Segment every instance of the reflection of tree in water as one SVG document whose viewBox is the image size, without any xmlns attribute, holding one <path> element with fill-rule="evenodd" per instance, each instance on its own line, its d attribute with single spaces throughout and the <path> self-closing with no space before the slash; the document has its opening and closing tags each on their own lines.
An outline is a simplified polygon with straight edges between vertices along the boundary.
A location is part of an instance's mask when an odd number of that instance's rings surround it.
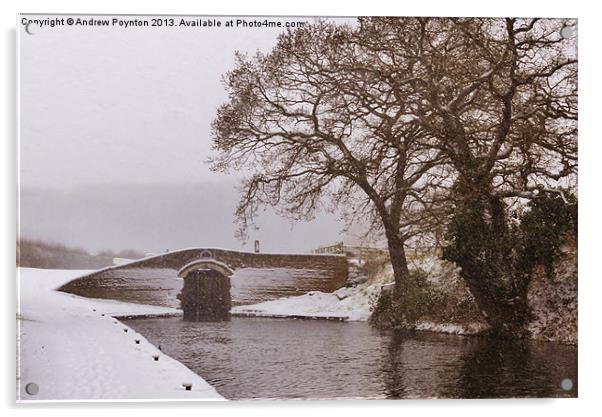
<svg viewBox="0 0 602 417">
<path fill-rule="evenodd" d="M 562 359 L 572 357 L 572 352 L 563 352 L 565 347 L 549 344 L 541 344 L 525 341 L 515 341 L 486 338 L 475 339 L 471 349 L 463 358 L 464 363 L 461 369 L 461 376 L 458 386 L 458 396 L 464 398 L 543 397 L 573 396 L 573 393 L 566 393 L 561 390 L 559 385 L 561 380 L 576 371 L 576 367 L 571 369 L 570 364 L 571 360 L 566 361 Z"/>
<path fill-rule="evenodd" d="M 497 398 L 520 397 L 576 397 L 577 363 L 576 348 L 552 343 L 539 343 L 527 341 L 508 341 L 488 338 L 462 337 L 438 334 L 394 332 L 390 334 L 382 360 L 381 371 L 385 394 L 390 398 Z M 576 386 L 569 392 L 560 389 L 560 381 L 565 378 L 570 378 Z"/>
<path fill-rule="evenodd" d="M 434 398 L 457 397 L 456 388 L 462 363 L 461 359 L 466 350 L 467 339 L 455 336 L 416 332 L 394 332 L 390 337 L 386 352 L 381 369 L 384 381 L 385 391 L 390 398 Z"/>
<path fill-rule="evenodd" d="M 404 365 L 402 357 L 404 335 L 400 332 L 393 332 L 390 338 L 382 364 L 382 371 L 386 392 L 388 398 L 396 399 L 405 398 L 406 389 L 404 383 Z"/>
</svg>

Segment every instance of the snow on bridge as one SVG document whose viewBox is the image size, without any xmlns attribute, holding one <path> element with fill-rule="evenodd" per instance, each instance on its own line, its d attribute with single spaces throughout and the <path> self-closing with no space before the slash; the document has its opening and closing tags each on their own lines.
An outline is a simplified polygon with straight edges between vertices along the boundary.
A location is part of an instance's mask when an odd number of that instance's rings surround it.
<svg viewBox="0 0 602 417">
<path fill-rule="evenodd" d="M 58 290 L 90 298 L 111 299 L 130 302 L 171 307 L 179 307 L 179 302 L 176 297 L 181 290 L 183 283 L 178 277 L 178 271 L 192 262 L 207 258 L 211 258 L 222 263 L 235 272 L 231 278 L 232 286 L 232 300 L 234 305 L 251 304 L 316 291 L 331 292 L 344 286 L 347 280 L 348 272 L 347 257 L 339 254 L 265 253 L 244 252 L 217 248 L 189 248 L 152 256 L 120 265 L 105 268 L 71 281 L 59 288 Z"/>
</svg>

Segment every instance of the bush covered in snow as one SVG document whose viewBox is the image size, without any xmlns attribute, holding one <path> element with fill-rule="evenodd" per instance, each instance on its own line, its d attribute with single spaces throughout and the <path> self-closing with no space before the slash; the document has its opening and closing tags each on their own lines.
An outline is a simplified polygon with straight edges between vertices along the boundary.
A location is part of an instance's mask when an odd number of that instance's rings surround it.
<svg viewBox="0 0 602 417">
<path fill-rule="evenodd" d="M 380 328 L 402 328 L 464 334 L 472 334 L 487 330 L 488 326 L 478 309 L 474 299 L 461 277 L 455 264 L 440 260 L 433 256 L 421 258 L 415 262 L 411 270 L 411 278 L 397 292 L 392 284 L 384 285 L 382 292 L 373 294 L 370 322 Z M 577 292 L 577 239 L 572 235 L 568 235 L 554 257 L 551 268 L 543 262 L 534 267 L 527 294 L 527 301 L 529 312 L 525 336 L 533 339 L 571 344 L 577 344 L 577 311 L 578 307 Z"/>
<path fill-rule="evenodd" d="M 442 331 L 441 326 L 455 333 L 474 333 L 485 329 L 486 325 L 467 287 L 459 277 L 457 269 L 453 264 L 430 257 L 426 257 L 416 263 L 411 271 L 410 278 L 397 289 L 392 286 L 381 293 L 379 297 L 374 300 L 370 322 L 380 328 L 403 328 Z"/>
</svg>

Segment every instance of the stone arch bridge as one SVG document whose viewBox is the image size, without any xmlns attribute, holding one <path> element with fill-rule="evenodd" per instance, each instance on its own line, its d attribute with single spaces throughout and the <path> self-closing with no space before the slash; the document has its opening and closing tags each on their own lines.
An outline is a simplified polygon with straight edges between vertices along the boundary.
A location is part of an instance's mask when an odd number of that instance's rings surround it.
<svg viewBox="0 0 602 417">
<path fill-rule="evenodd" d="M 120 265 L 108 267 L 83 276 L 65 284 L 58 290 L 86 297 L 118 300 L 128 302 L 174 307 L 179 307 L 177 296 L 182 289 L 183 281 L 177 274 L 182 267 L 196 260 L 211 258 L 223 263 L 233 270 L 235 274 L 231 277 L 232 289 L 232 301 L 234 305 L 251 304 L 287 296 L 299 295 L 311 291 L 331 292 L 345 285 L 348 274 L 348 265 L 346 256 L 337 254 L 279 254 L 246 252 L 215 248 L 190 248 L 157 255 Z"/>
</svg>

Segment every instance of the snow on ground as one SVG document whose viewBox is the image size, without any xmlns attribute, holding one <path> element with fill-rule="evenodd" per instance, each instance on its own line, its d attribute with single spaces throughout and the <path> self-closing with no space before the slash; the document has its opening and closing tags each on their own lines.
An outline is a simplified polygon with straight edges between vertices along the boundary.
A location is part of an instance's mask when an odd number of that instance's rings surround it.
<svg viewBox="0 0 602 417">
<path fill-rule="evenodd" d="M 299 296 L 278 299 L 261 303 L 234 307 L 231 311 L 232 315 L 267 317 L 281 317 L 326 318 L 350 321 L 365 321 L 369 319 L 371 302 L 379 294 L 382 282 L 363 284 L 353 288 L 342 288 L 332 293 L 327 293 L 315 291 Z"/>
<path fill-rule="evenodd" d="M 345 287 L 331 293 L 315 291 L 299 296 L 278 299 L 251 305 L 236 306 L 231 309 L 232 315 L 260 317 L 283 317 L 325 319 L 334 319 L 346 321 L 367 321 L 371 314 L 371 307 L 376 301 L 381 291 L 392 289 L 393 281 L 392 269 L 390 265 L 373 281 L 349 288 Z M 484 330 L 486 326 L 481 323 L 460 324 L 450 323 L 437 323 L 426 320 L 422 320 L 414 324 L 414 330 L 464 335 L 476 334 Z M 453 278 L 453 272 L 440 266 L 430 259 L 427 265 L 430 279 L 438 285 L 449 285 L 448 281 Z"/>
<path fill-rule="evenodd" d="M 223 400 L 212 386 L 179 362 L 162 353 L 142 336 L 112 317 L 131 315 L 160 314 L 179 314 L 179 310 L 162 307 L 139 305 L 107 300 L 88 299 L 56 291 L 59 286 L 90 271 L 48 270 L 19 268 L 19 281 L 17 391 L 17 400 L 21 402 L 34 400 L 147 399 L 153 400 L 168 399 Z M 39 392 L 33 396 L 26 393 L 25 386 L 32 381 L 39 386 Z M 192 391 L 186 391 L 183 387 L 182 383 L 192 383 Z M 152 355 L 159 355 L 159 360 L 155 361 Z"/>
<path fill-rule="evenodd" d="M 487 328 L 485 324 L 479 323 L 471 323 L 466 325 L 462 325 L 450 323 L 436 323 L 429 321 L 421 321 L 415 325 L 415 330 L 424 331 L 453 334 L 464 335 L 472 335 L 477 334 L 483 331 Z"/>
</svg>

